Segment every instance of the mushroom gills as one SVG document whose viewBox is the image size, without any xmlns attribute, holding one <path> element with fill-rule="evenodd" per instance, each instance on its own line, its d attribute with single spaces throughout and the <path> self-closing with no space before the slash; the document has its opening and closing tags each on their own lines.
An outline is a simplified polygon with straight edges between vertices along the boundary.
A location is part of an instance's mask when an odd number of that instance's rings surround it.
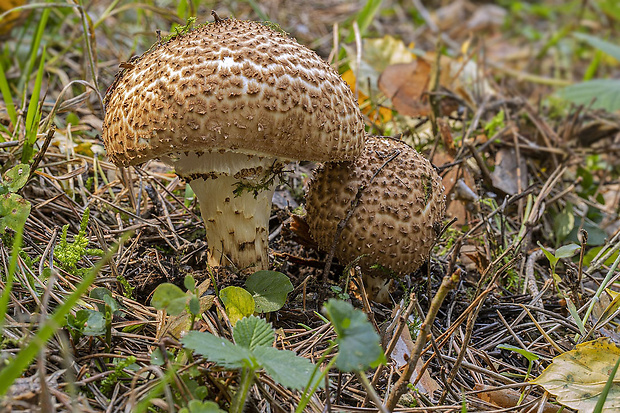
<svg viewBox="0 0 620 413">
<path fill-rule="evenodd" d="M 273 158 L 227 151 L 214 151 L 201 153 L 189 152 L 165 156 L 163 160 L 175 168 L 176 173 L 188 181 L 198 200 L 205 227 L 208 246 L 208 263 L 214 266 L 234 264 L 242 270 L 250 266 L 254 270 L 268 269 L 268 228 L 273 196 L 277 182 L 277 173 L 282 170 L 282 164 Z"/>
</svg>

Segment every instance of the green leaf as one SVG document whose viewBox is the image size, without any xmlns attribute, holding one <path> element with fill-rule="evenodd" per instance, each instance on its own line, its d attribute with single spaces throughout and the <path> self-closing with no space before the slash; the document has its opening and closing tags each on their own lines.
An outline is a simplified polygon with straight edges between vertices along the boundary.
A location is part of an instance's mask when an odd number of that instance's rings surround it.
<svg viewBox="0 0 620 413">
<path fill-rule="evenodd" d="M 570 244 L 562 246 L 556 250 L 555 256 L 557 259 L 568 258 L 569 258 L 575 255 L 576 251 L 581 248 L 580 245 L 574 244 Z"/>
<path fill-rule="evenodd" d="M 95 266 L 91 268 L 83 278 L 82 282 L 76 286 L 75 290 L 69 295 L 64 297 L 64 302 L 59 305 L 51 316 L 40 326 L 38 331 L 26 345 L 22 347 L 18 354 L 6 363 L 4 368 L 0 370 L 0 396 L 4 395 L 17 377 L 19 377 L 37 355 L 47 342 L 63 323 L 67 315 L 70 311 L 87 291 L 90 286 L 95 280 L 96 276 L 104 265 L 108 263 L 111 258 L 119 248 L 117 244 L 106 253 L 106 254 Z M 127 238 L 125 235 L 120 242 L 124 242 Z"/>
<path fill-rule="evenodd" d="M 103 303 L 95 303 L 100 313 L 105 313 L 105 306 L 106 304 L 111 308 L 112 314 L 120 309 L 119 303 L 114 299 L 111 291 L 104 287 L 97 287 L 90 291 L 89 296 L 92 298 L 103 301 Z"/>
<path fill-rule="evenodd" d="M 558 244 L 559 243 L 563 242 L 573 229 L 575 225 L 575 217 L 573 211 L 572 205 L 568 204 L 566 208 L 564 209 L 554 217 L 554 229 Z"/>
<path fill-rule="evenodd" d="M 241 368 L 245 366 L 252 365 L 252 356 L 248 349 L 235 345 L 227 340 L 215 336 L 209 333 L 191 331 L 181 339 L 181 343 L 187 348 L 192 350 L 196 353 L 203 356 L 208 360 L 212 361 L 224 367 L 233 368 Z"/>
<path fill-rule="evenodd" d="M 187 407 L 180 410 L 181 413 L 186 413 L 184 412 L 193 413 L 225 413 L 225 411 L 220 409 L 218 404 L 211 401 L 206 401 L 192 400 L 188 403 Z"/>
<path fill-rule="evenodd" d="M 607 41 L 595 36 L 590 35 L 583 33 L 574 33 L 573 35 L 579 39 L 585 41 L 593 47 L 611 56 L 620 62 L 620 47 L 616 44 Z"/>
<path fill-rule="evenodd" d="M 569 297 L 565 297 L 566 303 L 570 313 L 582 336 L 585 336 L 587 333 L 584 326 L 582 321 L 578 313 L 578 311 L 575 305 Z"/>
<path fill-rule="evenodd" d="M 158 310 L 162 310 L 166 309 L 171 315 L 178 315 L 184 311 L 189 297 L 176 285 L 169 283 L 163 283 L 158 286 L 155 291 L 151 300 L 151 305 Z"/>
<path fill-rule="evenodd" d="M 41 90 L 45 59 L 46 55 L 46 50 L 44 46 L 36 78 L 26 116 L 26 139 L 24 143 L 22 155 L 22 163 L 29 163 L 32 157 L 33 151 L 33 147 L 37 139 L 37 135 L 41 113 L 39 106 L 39 98 Z"/>
<path fill-rule="evenodd" d="M 189 311 L 194 315 L 199 315 L 201 310 L 200 306 L 200 302 L 198 298 L 195 296 L 191 296 L 191 297 L 189 301 Z"/>
<path fill-rule="evenodd" d="M 362 9 L 358 13 L 355 19 L 357 22 L 361 37 L 363 36 L 366 30 L 374 18 L 380 7 L 382 0 L 368 0 Z M 346 44 L 352 42 L 355 38 L 354 32 L 351 28 L 351 31 L 346 40 Z"/>
<path fill-rule="evenodd" d="M 237 322 L 243 318 L 253 314 L 255 310 L 255 303 L 251 294 L 241 287 L 230 286 L 220 290 L 220 298 L 225 306 L 226 312 L 233 327 L 235 326 Z"/>
<path fill-rule="evenodd" d="M 558 96 L 575 104 L 580 105 L 588 105 L 592 104 L 591 108 L 598 109 L 604 109 L 610 112 L 620 109 L 620 79 L 597 79 L 574 84 L 557 91 Z"/>
<path fill-rule="evenodd" d="M 269 323 L 262 319 L 252 315 L 238 321 L 233 329 L 233 336 L 236 344 L 252 350 L 259 346 L 271 346 L 271 345 L 275 339 L 275 335 L 273 329 Z"/>
<path fill-rule="evenodd" d="M 281 350 L 271 347 L 256 347 L 253 352 L 257 360 L 271 377 L 278 383 L 290 389 L 299 390 L 308 385 L 315 367 L 309 360 L 297 356 L 294 352 L 286 350 Z M 317 373 L 316 378 L 319 379 L 321 375 Z"/>
<path fill-rule="evenodd" d="M 12 193 L 8 193 L 0 196 L 0 234 L 4 233 L 7 227 L 16 232 L 23 228 L 27 219 L 31 209 L 31 204 L 19 195 Z"/>
<path fill-rule="evenodd" d="M 2 64 L 0 64 L 0 92 L 4 101 L 7 112 L 12 125 L 15 128 L 17 124 L 17 115 L 11 92 Z M 1 137 L 0 141 L 2 141 Z"/>
<path fill-rule="evenodd" d="M 184 285 L 186 289 L 190 291 L 194 291 L 196 284 L 195 286 L 195 281 L 194 277 L 190 274 L 191 275 L 187 275 L 184 280 Z"/>
<path fill-rule="evenodd" d="M 556 265 L 559 260 L 538 241 L 537 243 L 542 250 L 546 257 L 549 261 L 552 268 L 553 269 Z"/>
<path fill-rule="evenodd" d="M 6 186 L 9 192 L 16 192 L 20 189 L 26 184 L 30 174 L 30 166 L 26 164 L 18 164 L 5 173 L 3 178 Z"/>
<path fill-rule="evenodd" d="M 370 367 L 375 367 L 385 362 L 385 356 L 380 345 L 380 339 L 373 327 L 367 319 L 365 314 L 359 310 L 354 309 L 350 303 L 334 299 L 330 299 L 325 307 L 328 317 L 332 323 L 338 336 L 336 341 L 339 346 L 339 351 L 336 362 L 336 367 L 340 370 L 346 372 L 367 370 Z"/>
<path fill-rule="evenodd" d="M 584 259 L 584 264 L 585 266 L 589 266 L 598 253 L 604 248 L 602 247 L 596 247 L 591 249 L 585 254 Z M 616 252 L 613 254 L 605 260 L 604 265 L 609 266 L 611 266 L 613 263 L 617 258 L 620 253 L 620 252 Z"/>
<path fill-rule="evenodd" d="M 498 348 L 515 352 L 522 355 L 523 356 L 530 362 L 538 360 L 540 357 L 537 355 L 527 350 L 517 347 L 510 345 L 505 344 L 501 344 L 496 347 Z"/>
<path fill-rule="evenodd" d="M 284 274 L 280 272 L 262 270 L 264 271 L 258 271 L 249 276 L 246 282 L 246 288 L 253 296 L 256 306 L 255 311 L 260 312 L 271 312 L 279 310 L 285 304 L 287 296 L 294 288 L 288 277 Z"/>
<path fill-rule="evenodd" d="M 90 336 L 99 336 L 104 334 L 106 330 L 105 321 L 105 317 L 101 312 L 93 310 L 84 309 L 80 310 L 76 313 L 76 319 L 81 320 L 85 320 L 83 327 L 81 331 L 83 335 Z"/>
</svg>

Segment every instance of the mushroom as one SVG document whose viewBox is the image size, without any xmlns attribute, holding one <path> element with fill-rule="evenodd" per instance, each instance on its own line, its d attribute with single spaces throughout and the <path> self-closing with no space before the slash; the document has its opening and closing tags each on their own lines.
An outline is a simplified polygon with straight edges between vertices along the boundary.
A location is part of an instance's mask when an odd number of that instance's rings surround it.
<svg viewBox="0 0 620 413">
<path fill-rule="evenodd" d="M 197 28 L 156 45 L 140 57 L 125 64 L 107 94 L 103 137 L 110 159 L 118 166 L 136 165 L 157 157 L 173 167 L 177 174 L 189 183 L 197 197 L 205 224 L 210 265 L 233 264 L 241 269 L 254 265 L 256 269 L 267 269 L 268 224 L 275 185 L 285 163 L 294 160 L 325 161 L 351 161 L 361 152 L 365 135 L 362 116 L 350 88 L 333 69 L 314 52 L 267 25 L 258 22 L 221 19 L 213 13 L 216 21 Z"/>
<path fill-rule="evenodd" d="M 429 161 L 404 142 L 392 138 L 368 137 L 362 154 L 352 163 L 327 163 L 316 171 L 310 183 L 306 197 L 307 220 L 310 234 L 322 250 L 329 252 L 335 242 L 335 255 L 344 265 L 360 257 L 358 264 L 363 272 L 369 295 L 380 301 L 385 301 L 380 291 L 386 292 L 389 275 L 404 275 L 416 270 L 427 260 L 437 235 L 437 228 L 445 214 L 445 197 L 441 179 Z M 337 237 L 338 227 L 341 222 L 347 223 Z"/>
</svg>

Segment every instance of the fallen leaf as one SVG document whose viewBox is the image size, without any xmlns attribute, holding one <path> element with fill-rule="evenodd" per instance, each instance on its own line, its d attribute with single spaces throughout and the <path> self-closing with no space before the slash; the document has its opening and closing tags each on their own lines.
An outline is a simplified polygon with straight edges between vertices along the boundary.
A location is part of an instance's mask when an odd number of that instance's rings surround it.
<svg viewBox="0 0 620 413">
<path fill-rule="evenodd" d="M 517 159 L 515 150 L 511 148 L 502 148 L 497 153 L 495 159 L 495 168 L 491 175 L 493 186 L 497 189 L 509 195 L 514 195 L 518 193 L 520 188 L 522 192 L 527 186 L 527 168 L 525 158 L 521 157 L 520 168 L 517 164 Z M 522 174 L 520 178 L 521 183 L 519 189 L 519 178 L 518 174 L 519 168 Z"/>
<path fill-rule="evenodd" d="M 362 112 L 366 115 L 373 121 L 387 122 L 392 119 L 392 110 L 385 107 L 380 107 L 378 112 L 372 107 L 372 103 L 367 95 L 361 91 L 364 88 L 360 87 L 360 91 L 358 93 L 358 104 Z M 342 74 L 342 77 L 349 86 L 354 94 L 355 96 L 356 88 L 356 83 L 355 75 L 351 69 Z"/>
<path fill-rule="evenodd" d="M 178 339 L 183 336 L 183 334 L 191 330 L 191 316 L 186 310 L 178 316 L 168 316 L 164 322 L 162 327 L 158 329 L 156 337 L 159 340 L 165 336 L 168 335 L 174 338 Z M 200 298 L 200 311 L 203 313 L 210 309 L 214 301 L 214 295 L 209 295 Z"/>
<path fill-rule="evenodd" d="M 389 98 L 390 98 L 395 109 L 402 115 L 414 117 L 422 117 L 427 116 L 431 113 L 431 109 L 427 93 L 431 75 L 431 65 L 422 59 L 418 59 L 410 63 L 397 64 L 389 66 L 382 72 L 378 80 L 379 89 Z"/>
<path fill-rule="evenodd" d="M 609 339 L 605 337 L 577 345 L 575 349 L 564 353 L 554 358 L 552 364 L 544 370 L 542 374 L 531 382 L 541 386 L 552 395 L 556 396 L 559 403 L 582 412 L 592 412 L 620 355 L 620 348 Z M 612 385 L 601 412 L 606 413 L 618 412 L 620 408 L 620 372 L 617 372 Z"/>
<path fill-rule="evenodd" d="M 414 343 L 408 329 L 404 328 L 391 355 L 391 359 L 395 362 L 397 367 L 400 368 L 407 364 L 414 347 Z M 436 391 L 442 390 L 441 386 L 430 376 L 428 368 L 426 369 L 418 381 L 415 385 L 415 388 L 420 392 L 427 395 L 431 400 L 435 400 L 433 396 Z M 417 363 L 415 370 L 411 377 L 411 383 L 414 383 L 424 364 L 423 360 L 420 358 Z"/>
<path fill-rule="evenodd" d="M 460 193 L 464 191 L 458 187 L 464 185 L 471 190 L 476 188 L 475 181 L 466 166 L 459 168 L 458 165 L 450 168 L 447 172 L 442 174 L 443 181 L 447 202 L 446 217 L 457 217 L 456 225 L 465 225 L 469 223 L 467 216 L 469 206 L 475 205 L 476 200 L 464 201 Z M 454 158 L 445 152 L 438 151 L 434 156 L 433 163 L 438 166 L 449 164 L 454 162 Z M 458 183 L 459 180 L 463 180 L 461 184 Z"/>
<path fill-rule="evenodd" d="M 502 408 L 511 408 L 516 407 L 520 397 L 520 393 L 511 389 L 496 389 L 490 386 L 475 384 L 474 391 L 487 390 L 480 393 L 476 393 L 476 396 L 482 400 Z M 558 412 L 559 408 L 550 403 L 546 402 L 541 413 L 553 413 Z M 520 403 L 523 404 L 534 401 L 536 398 L 532 396 L 528 396 Z"/>
</svg>

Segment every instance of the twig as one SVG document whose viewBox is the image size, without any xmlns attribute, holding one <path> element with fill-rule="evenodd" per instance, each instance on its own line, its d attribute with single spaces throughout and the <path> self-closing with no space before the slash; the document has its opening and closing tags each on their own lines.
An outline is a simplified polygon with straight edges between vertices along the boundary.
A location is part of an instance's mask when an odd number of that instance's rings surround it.
<svg viewBox="0 0 620 413">
<path fill-rule="evenodd" d="M 439 288 L 432 301 L 424 322 L 421 326 L 410 358 L 401 376 L 388 396 L 386 405 L 389 411 L 393 411 L 400 398 L 405 392 L 408 384 L 415 369 L 418 360 L 427 341 L 427 337 L 430 333 L 430 329 L 441 306 L 448 293 L 457 286 L 460 278 L 460 269 L 449 276 L 445 276 Z"/>
</svg>

